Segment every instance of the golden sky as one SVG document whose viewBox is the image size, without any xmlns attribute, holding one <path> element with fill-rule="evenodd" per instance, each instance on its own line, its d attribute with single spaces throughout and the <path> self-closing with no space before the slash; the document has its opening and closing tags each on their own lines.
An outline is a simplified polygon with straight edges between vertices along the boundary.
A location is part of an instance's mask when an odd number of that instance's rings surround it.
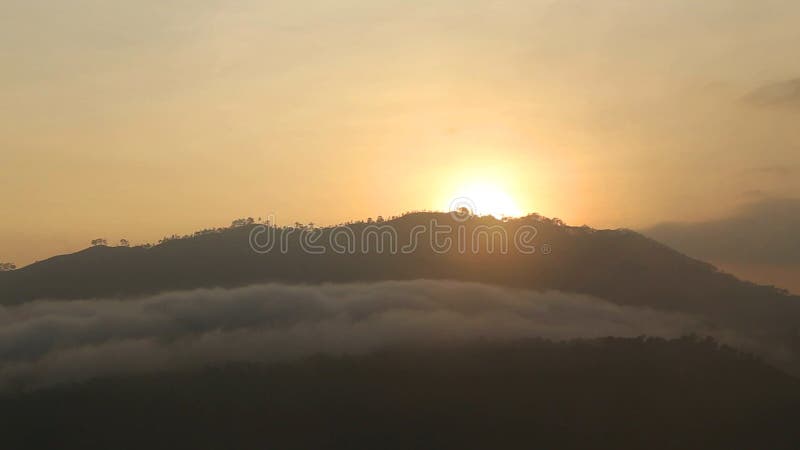
<svg viewBox="0 0 800 450">
<path fill-rule="evenodd" d="M 756 196 L 782 197 L 800 193 L 800 116 L 794 108 L 756 106 L 745 100 L 749 93 L 773 83 L 800 78 L 800 3 L 795 0 L 511 0 L 507 1 L 439 0 L 188 1 L 4 0 L 0 24 L 0 260 L 21 264 L 85 247 L 91 238 L 130 239 L 134 244 L 230 223 L 235 217 L 276 215 L 279 223 L 308 222 L 323 224 L 419 209 L 445 209 L 448 200 L 466 185 L 489 184 L 507 193 L 521 210 L 599 227 L 641 227 L 666 220 L 701 220 L 722 215 Z"/>
</svg>

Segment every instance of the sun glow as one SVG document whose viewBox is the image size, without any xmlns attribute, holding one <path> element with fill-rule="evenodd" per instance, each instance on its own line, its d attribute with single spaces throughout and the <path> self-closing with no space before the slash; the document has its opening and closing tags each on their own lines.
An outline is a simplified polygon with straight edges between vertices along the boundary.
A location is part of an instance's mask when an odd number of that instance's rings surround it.
<svg viewBox="0 0 800 450">
<path fill-rule="evenodd" d="M 496 185 L 491 183 L 472 183 L 461 188 L 457 192 L 451 199 L 447 209 L 452 211 L 462 207 L 468 208 L 473 214 L 482 215 L 491 215 L 497 218 L 520 216 L 522 213 L 513 198 L 502 189 Z"/>
</svg>

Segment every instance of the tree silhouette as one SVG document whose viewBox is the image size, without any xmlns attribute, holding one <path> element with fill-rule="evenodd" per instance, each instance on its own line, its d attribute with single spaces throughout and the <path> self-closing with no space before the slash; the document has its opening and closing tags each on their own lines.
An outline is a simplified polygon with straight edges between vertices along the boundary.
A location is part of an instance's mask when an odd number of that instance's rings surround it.
<svg viewBox="0 0 800 450">
<path fill-rule="evenodd" d="M 4 272 L 11 271 L 16 269 L 16 265 L 13 263 L 0 263 L 0 272 Z"/>
<path fill-rule="evenodd" d="M 253 224 L 255 223 L 255 219 L 251 217 L 247 217 L 249 218 L 242 218 L 234 220 L 231 224 L 231 228 L 235 228 Z"/>
<path fill-rule="evenodd" d="M 125 239 L 121 239 L 119 242 L 119 246 L 122 247 L 130 247 L 130 245 L 129 241 Z"/>
<path fill-rule="evenodd" d="M 93 246 L 103 246 L 107 245 L 107 240 L 103 238 L 92 239 L 91 244 Z"/>
</svg>

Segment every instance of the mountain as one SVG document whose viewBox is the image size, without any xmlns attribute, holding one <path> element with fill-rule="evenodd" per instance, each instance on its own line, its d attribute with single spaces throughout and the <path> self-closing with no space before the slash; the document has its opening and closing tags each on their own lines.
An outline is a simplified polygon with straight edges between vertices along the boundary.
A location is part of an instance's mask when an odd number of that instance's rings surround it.
<svg viewBox="0 0 800 450">
<path fill-rule="evenodd" d="M 189 238 L 170 240 L 152 248 L 95 247 L 70 255 L 58 256 L 0 276 L 0 302 L 8 306 L 38 299 L 70 299 L 129 296 L 203 287 L 233 287 L 263 282 L 308 283 L 425 279 L 446 279 L 477 282 L 535 290 L 554 290 L 586 294 L 622 305 L 638 306 L 699 316 L 712 327 L 734 330 L 747 338 L 800 350 L 796 324 L 800 322 L 800 299 L 781 290 L 742 281 L 706 263 L 693 259 L 631 230 L 596 230 L 586 227 L 573 227 L 536 215 L 502 221 L 491 217 L 459 217 L 445 213 L 414 213 L 380 223 L 357 222 L 344 227 L 315 230 L 267 227 L 253 223 Z M 251 235 L 264 241 L 268 233 L 274 233 L 275 248 L 262 254 L 251 249 Z M 350 251 L 340 252 L 330 238 L 347 243 L 346 235 L 355 236 Z M 523 249 L 513 241 L 526 232 L 534 237 Z M 376 230 L 391 231 L 381 239 L 387 247 L 378 252 Z M 438 249 L 430 242 L 449 239 L 452 244 L 448 250 Z M 305 239 L 316 235 L 320 245 L 309 250 Z M 414 251 L 402 252 L 415 236 L 418 245 Z M 504 239 L 509 246 L 506 255 L 499 251 Z M 493 252 L 486 246 L 489 240 L 496 244 Z M 389 251 L 394 238 L 397 251 Z"/>
</svg>

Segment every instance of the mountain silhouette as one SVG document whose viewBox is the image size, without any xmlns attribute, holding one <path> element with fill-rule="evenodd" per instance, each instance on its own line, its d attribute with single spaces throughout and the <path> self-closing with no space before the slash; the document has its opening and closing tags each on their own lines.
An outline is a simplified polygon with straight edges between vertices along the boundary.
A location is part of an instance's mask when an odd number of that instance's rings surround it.
<svg viewBox="0 0 800 450">
<path fill-rule="evenodd" d="M 535 214 L 514 220 L 439 213 L 412 213 L 394 219 L 351 223 L 344 227 L 275 227 L 245 221 L 228 228 L 165 241 L 156 246 L 112 247 L 100 245 L 0 274 L 0 300 L 5 320 L 17 328 L 7 333 L 2 374 L 5 390 L 0 390 L 0 421 L 8 426 L 3 438 L 13 448 L 264 448 L 410 448 L 665 448 L 795 448 L 798 435 L 790 421 L 800 402 L 799 352 L 800 299 L 779 289 L 743 281 L 633 231 L 573 227 Z M 483 320 L 496 330 L 506 325 L 489 305 L 500 304 L 503 292 L 562 291 L 604 299 L 656 321 L 667 311 L 697 319 L 739 350 L 694 335 L 676 339 L 641 337 L 514 339 L 480 333 L 451 340 L 430 338 L 460 323 L 415 287 L 388 287 L 367 298 L 352 286 L 374 287 L 376 281 L 421 279 L 465 281 L 475 299 L 451 286 L 464 283 L 434 282 L 465 312 L 464 323 Z M 540 327 L 558 328 L 547 317 L 586 333 L 581 314 L 617 323 L 623 318 L 606 301 L 559 315 L 570 297 L 555 292 L 550 301 L 529 304 L 518 313 L 536 318 Z M 340 289 L 347 281 L 357 308 L 337 309 L 320 299 L 325 289 Z M 270 354 L 309 346 L 303 336 L 329 351 L 270 361 L 246 353 Z M 380 345 L 383 332 L 394 336 L 399 328 L 422 338 Z M 411 321 L 410 309 L 428 324 L 432 317 L 445 317 L 425 333 Z M 211 358 L 192 366 L 193 355 L 239 354 L 240 359 Z M 357 348 L 376 340 L 374 350 L 342 352 L 337 339 Z M 349 341 L 346 333 L 320 334 L 334 325 L 344 330 L 366 330 Z M 342 317 L 375 315 L 375 326 Z M 244 332 L 240 325 L 260 322 L 276 325 Z M 248 286 L 240 292 L 191 289 Z M 273 296 L 270 303 L 234 300 Z M 344 236 L 362 236 L 340 245 Z M 180 292 L 142 299 L 168 290 Z M 293 293 L 302 289 L 308 300 Z"/>
<path fill-rule="evenodd" d="M 343 229 L 330 227 L 312 231 L 328 252 L 313 254 L 303 248 L 301 236 L 313 233 L 308 229 L 245 224 L 184 239 L 169 240 L 151 248 L 95 246 L 74 254 L 55 257 L 0 276 L 0 303 L 10 305 L 38 299 L 70 299 L 129 296 L 204 287 L 232 287 L 265 282 L 312 283 L 423 279 L 444 279 L 479 282 L 525 289 L 564 291 L 591 295 L 622 305 L 631 305 L 701 316 L 710 326 L 732 329 L 751 337 L 795 349 L 800 347 L 795 325 L 800 321 L 800 299 L 779 289 L 742 281 L 704 262 L 689 257 L 631 230 L 595 230 L 588 227 L 574 227 L 534 214 L 523 218 L 499 220 L 490 216 L 460 218 L 448 213 L 412 213 L 384 222 L 355 222 L 346 228 L 357 237 L 379 229 L 392 230 L 396 236 L 396 251 L 391 253 L 391 239 L 386 239 L 384 251 L 377 251 L 377 238 L 363 242 L 355 238 L 352 250 L 342 254 L 331 251 L 330 237 Z M 251 248 L 250 242 L 253 232 L 272 232 L 285 242 L 285 252 L 276 247 L 262 255 Z M 458 246 L 460 232 L 468 239 L 487 230 L 507 236 L 508 252 L 500 253 L 502 237 L 479 240 L 480 245 L 461 251 Z M 534 252 L 523 252 L 514 245 L 514 236 L 523 229 L 535 230 Z M 437 250 L 430 244 L 435 227 L 451 229 L 438 237 L 451 238 L 453 243 L 448 251 Z M 418 246 L 407 254 L 402 251 L 418 228 Z M 490 240 L 497 244 L 492 252 L 486 245 Z"/>
</svg>

